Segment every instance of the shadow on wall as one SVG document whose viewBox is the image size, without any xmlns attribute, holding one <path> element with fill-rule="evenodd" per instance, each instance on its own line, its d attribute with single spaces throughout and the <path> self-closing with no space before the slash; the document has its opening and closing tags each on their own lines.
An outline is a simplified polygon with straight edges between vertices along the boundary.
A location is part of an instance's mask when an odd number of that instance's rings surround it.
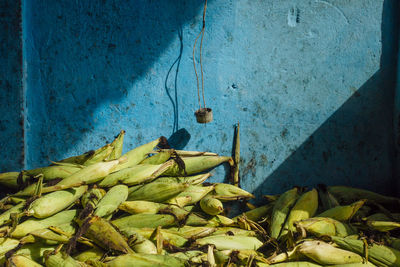
<svg viewBox="0 0 400 267">
<path fill-rule="evenodd" d="M 314 186 L 319 183 L 331 184 L 331 183 L 363 187 L 380 192 L 390 192 L 395 195 L 395 187 L 387 184 L 372 188 L 380 178 L 387 177 L 392 178 L 394 145 L 393 140 L 393 104 L 396 68 L 397 42 L 398 24 L 394 16 L 398 6 L 395 0 L 386 0 L 384 4 L 382 18 L 382 52 L 380 68 L 375 74 L 358 89 L 354 88 L 354 94 L 331 116 L 294 152 L 255 190 L 255 194 L 259 196 L 266 194 L 280 193 L 296 185 Z M 393 153 L 384 154 L 380 151 L 393 151 Z M 377 149 L 383 146 L 389 147 L 386 149 Z M 382 170 L 390 170 L 384 174 Z M 362 165 L 367 166 L 363 170 Z M 383 179 L 387 181 L 392 179 Z"/>
<path fill-rule="evenodd" d="M 135 1 L 116 0 L 112 1 L 47 1 L 43 0 L 35 1 L 28 0 L 26 6 L 27 34 L 26 38 L 28 63 L 31 71 L 28 76 L 29 91 L 31 95 L 28 99 L 31 110 L 30 149 L 36 150 L 28 160 L 31 165 L 47 164 L 47 159 L 58 159 L 67 153 L 68 148 L 81 141 L 84 134 L 92 132 L 95 124 L 93 113 L 100 104 L 121 102 L 129 93 L 128 88 L 148 72 L 154 63 L 173 40 L 181 39 L 180 48 L 176 50 L 177 61 L 171 62 L 172 66 L 166 79 L 175 80 L 175 85 L 170 89 L 165 81 L 165 90 L 169 94 L 174 116 L 171 120 L 175 133 L 178 129 L 178 104 L 176 84 L 183 44 L 181 28 L 184 23 L 193 19 L 203 7 L 203 1 L 178 1 L 174 0 L 158 1 L 139 0 Z M 183 148 L 191 136 L 184 130 L 174 135 L 171 141 L 177 143 L 179 148 Z M 199 27 L 200 21 L 194 21 L 192 27 Z M 42 139 L 53 140 L 43 144 Z M 57 142 L 64 145 L 53 147 Z M 136 103 L 131 103 L 132 109 Z"/>
</svg>

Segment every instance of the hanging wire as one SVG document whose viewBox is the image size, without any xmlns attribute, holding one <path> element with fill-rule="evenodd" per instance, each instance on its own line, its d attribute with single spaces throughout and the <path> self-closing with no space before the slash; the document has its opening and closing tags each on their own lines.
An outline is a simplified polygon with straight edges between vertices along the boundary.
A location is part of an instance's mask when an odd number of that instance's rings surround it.
<svg viewBox="0 0 400 267">
<path fill-rule="evenodd" d="M 193 50 L 193 63 L 196 77 L 197 87 L 198 99 L 199 107 L 201 108 L 200 90 L 199 85 L 199 80 L 195 61 L 195 51 L 198 39 L 201 34 L 200 51 L 200 59 L 201 77 L 202 93 L 204 108 L 206 108 L 205 98 L 204 93 L 204 80 L 203 75 L 202 56 L 202 47 L 205 29 L 205 18 L 207 6 L 207 0 L 205 0 L 205 2 L 203 12 L 203 20 L 202 29 L 201 31 L 196 38 L 194 43 Z"/>
</svg>

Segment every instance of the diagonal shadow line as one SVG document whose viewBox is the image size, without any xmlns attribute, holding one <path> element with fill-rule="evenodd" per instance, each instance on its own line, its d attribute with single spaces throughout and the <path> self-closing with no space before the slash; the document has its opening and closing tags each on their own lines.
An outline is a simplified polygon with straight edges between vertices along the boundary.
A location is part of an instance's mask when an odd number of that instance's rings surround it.
<svg viewBox="0 0 400 267">
<path fill-rule="evenodd" d="M 392 0 L 385 0 L 382 17 L 382 51 L 380 69 L 373 75 L 339 108 L 284 161 L 271 175 L 267 176 L 253 193 L 257 196 L 280 193 L 296 185 L 304 186 L 314 186 L 319 183 L 324 183 L 328 185 L 338 184 L 361 187 L 379 192 L 393 195 L 398 193 L 393 185 L 394 155 L 393 128 L 393 101 L 395 84 L 396 62 L 397 48 L 398 30 L 398 23 L 394 23 L 398 4 Z"/>
</svg>

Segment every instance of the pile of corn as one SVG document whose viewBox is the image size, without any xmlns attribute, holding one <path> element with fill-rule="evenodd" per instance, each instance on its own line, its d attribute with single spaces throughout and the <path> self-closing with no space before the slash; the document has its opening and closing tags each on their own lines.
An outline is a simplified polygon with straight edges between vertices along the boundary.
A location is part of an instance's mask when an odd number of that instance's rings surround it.
<svg viewBox="0 0 400 267">
<path fill-rule="evenodd" d="M 0 174 L 0 184 L 15 189 L 14 193 L 0 200 L 0 264 L 11 266 L 225 266 L 400 266 L 400 242 L 398 229 L 400 225 L 400 200 L 364 190 L 340 186 L 326 187 L 322 185 L 308 191 L 304 188 L 295 187 L 280 195 L 264 196 L 265 205 L 257 207 L 247 202 L 253 195 L 233 185 L 221 183 L 204 183 L 211 173 L 205 172 L 226 161 L 237 175 L 237 165 L 231 157 L 226 157 L 207 152 L 180 151 L 166 148 L 165 140 L 160 138 L 121 155 L 124 135 L 123 130 L 112 143 L 93 151 L 57 162 L 49 166 L 21 172 L 11 172 Z M 226 208 L 229 200 L 246 204 L 249 210 L 233 218 L 227 217 Z"/>
</svg>

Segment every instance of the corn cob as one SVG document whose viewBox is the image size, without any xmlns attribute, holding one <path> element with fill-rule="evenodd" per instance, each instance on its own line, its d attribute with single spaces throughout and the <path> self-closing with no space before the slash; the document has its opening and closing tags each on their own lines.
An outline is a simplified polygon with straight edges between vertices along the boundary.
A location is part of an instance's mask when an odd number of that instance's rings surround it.
<svg viewBox="0 0 400 267">
<path fill-rule="evenodd" d="M 214 186 L 210 186 L 190 185 L 187 189 L 180 193 L 176 196 L 166 201 L 168 203 L 177 205 L 181 207 L 188 205 L 194 204 L 201 200 L 202 198 L 214 189 Z"/>
<path fill-rule="evenodd" d="M 8 259 L 6 266 L 9 267 L 38 267 L 43 266 L 23 255 L 15 255 Z"/>
<path fill-rule="evenodd" d="M 145 159 L 138 164 L 158 165 L 163 163 L 170 159 L 173 154 L 175 151 L 172 149 L 164 149 L 153 155 Z"/>
<path fill-rule="evenodd" d="M 368 247 L 368 260 L 375 264 L 379 266 L 400 266 L 400 251 L 383 245 L 373 244 Z M 344 238 L 332 236 L 332 240 L 340 247 L 347 250 L 354 252 L 360 255 L 364 255 L 365 247 L 365 243 L 361 240 L 354 239 L 348 238 Z"/>
<path fill-rule="evenodd" d="M 109 156 L 108 156 L 107 160 L 114 160 L 120 158 L 122 154 L 123 146 L 123 142 L 126 131 L 122 130 L 120 132 L 110 145 L 113 149 Z"/>
<path fill-rule="evenodd" d="M 102 218 L 97 216 L 93 216 L 89 221 L 89 227 L 85 235 L 98 245 L 103 248 L 109 250 L 117 251 L 121 253 L 133 253 L 132 249 L 129 246 L 125 240 L 113 226 L 106 220 Z"/>
<path fill-rule="evenodd" d="M 192 185 L 198 185 L 202 183 L 211 176 L 211 173 L 207 173 L 205 174 L 201 174 L 192 176 L 180 177 L 161 177 L 157 178 L 156 182 L 173 183 L 186 183 Z"/>
<path fill-rule="evenodd" d="M 157 202 L 163 202 L 172 198 L 176 196 L 187 188 L 189 184 L 173 183 L 169 183 L 171 184 L 153 182 L 153 183 L 146 184 L 134 191 L 129 193 L 128 200 L 143 200 Z"/>
<path fill-rule="evenodd" d="M 63 190 L 50 193 L 43 196 L 33 202 L 30 206 L 27 212 L 28 215 L 33 216 L 37 218 L 45 218 L 53 215 L 69 206 L 73 203 L 80 198 L 87 189 L 87 186 L 80 186 L 82 187 L 72 188 L 67 190 Z"/>
<path fill-rule="evenodd" d="M 206 171 L 219 165 L 225 162 L 229 162 L 232 163 L 232 157 L 216 156 L 197 156 L 199 157 L 194 157 L 182 158 L 185 165 L 185 170 L 182 170 L 179 165 L 175 161 L 175 164 L 168 169 L 164 174 L 166 176 L 180 176 L 184 174 L 186 175 L 190 175 Z"/>
<path fill-rule="evenodd" d="M 224 208 L 223 209 L 223 205 L 221 201 L 215 198 L 211 195 L 208 195 L 206 196 L 200 200 L 200 206 L 202 210 L 206 213 L 210 215 L 216 215 L 222 212 Z"/>
<path fill-rule="evenodd" d="M 344 221 L 350 220 L 359 209 L 362 205 L 363 206 L 366 201 L 367 200 L 360 200 L 358 201 L 353 203 L 349 205 L 343 206 L 337 206 L 335 207 L 325 211 L 318 215 L 318 217 L 327 217 L 335 219 L 335 220 Z"/>
<path fill-rule="evenodd" d="M 356 230 L 351 226 L 331 218 L 321 217 L 314 217 L 311 218 L 295 222 L 295 226 L 299 229 L 304 229 L 308 232 L 318 237 L 324 235 L 344 237 L 351 235 L 356 233 Z"/>
<path fill-rule="evenodd" d="M 23 171 L 22 173 L 24 177 L 29 176 L 33 177 L 40 174 L 44 174 L 43 175 L 44 180 L 49 180 L 58 178 L 62 178 L 63 179 L 79 171 L 84 168 L 84 166 L 76 164 L 71 164 L 55 163 L 55 165 L 39 168 L 31 170 Z"/>
<path fill-rule="evenodd" d="M 167 226 L 172 226 L 176 224 L 174 216 L 167 214 L 136 214 L 116 219 L 111 222 L 122 232 L 128 228 L 141 228 L 146 227 L 155 228 L 158 226 L 166 227 Z"/>
<path fill-rule="evenodd" d="M 202 238 L 196 240 L 196 244 L 200 245 L 204 245 L 209 244 L 213 245 L 219 250 L 231 250 L 229 249 L 244 250 L 248 249 L 251 250 L 257 250 L 263 243 L 255 237 L 241 236 L 230 236 L 222 235 L 218 236 L 216 235 Z"/>
<path fill-rule="evenodd" d="M 138 213 L 147 214 L 154 214 L 158 213 L 161 208 L 165 206 L 161 203 L 157 203 L 148 201 L 142 201 L 138 200 L 140 201 L 126 201 L 122 203 L 119 205 L 119 209 L 129 213 L 132 214 L 140 214 Z"/>
<path fill-rule="evenodd" d="M 136 165 L 132 167 L 123 169 L 119 171 L 111 173 L 100 182 L 98 186 L 105 187 L 110 187 L 115 185 L 119 183 L 123 183 L 129 185 L 135 185 L 143 183 L 151 182 L 163 173 L 167 168 L 173 164 L 172 160 L 162 164 L 156 165 L 143 165 L 145 164 Z"/>
<path fill-rule="evenodd" d="M 322 241 L 305 241 L 299 246 L 298 251 L 302 254 L 314 261 L 320 264 L 325 265 L 341 264 L 354 263 L 363 263 L 363 258 L 359 255 L 353 252 L 337 248 L 329 244 Z"/>
<path fill-rule="evenodd" d="M 123 255 L 119 256 L 112 260 L 106 263 L 108 267 L 122 267 L 120 266 L 129 267 L 151 266 L 170 267 L 185 267 L 185 260 L 170 256 L 166 255 L 158 255 L 146 254 L 136 253 L 132 254 Z"/>
<path fill-rule="evenodd" d="M 25 221 L 17 226 L 15 230 L 12 232 L 11 236 L 15 238 L 20 238 L 36 230 L 41 229 L 47 228 L 50 226 L 56 226 L 67 223 L 71 222 L 77 214 L 77 210 L 68 210 L 66 211 L 62 211 L 52 216 L 45 219 L 30 219 Z"/>
<path fill-rule="evenodd" d="M 273 207 L 272 212 L 271 222 L 270 229 L 270 234 L 272 238 L 278 238 L 290 210 L 295 203 L 298 197 L 298 189 L 299 188 L 295 187 L 294 188 L 287 191 L 280 196 L 276 201 L 276 202 Z"/>
<path fill-rule="evenodd" d="M 117 185 L 113 187 L 112 187 L 99 202 L 97 205 L 94 215 L 101 217 L 104 217 L 109 215 L 116 211 L 121 203 L 125 201 L 128 195 L 128 187 L 124 185 Z"/>
<path fill-rule="evenodd" d="M 356 188 L 345 186 L 329 186 L 328 191 L 341 203 L 345 204 L 349 204 L 360 199 L 367 199 L 374 202 L 382 204 L 387 204 L 400 205 L 400 199 L 392 197 L 384 196 L 380 194 L 363 189 Z"/>
<path fill-rule="evenodd" d="M 252 194 L 236 186 L 228 184 L 218 183 L 216 183 L 214 188 L 215 192 L 215 197 L 221 200 L 229 200 L 246 199 L 252 198 L 256 197 Z"/>
<path fill-rule="evenodd" d="M 310 218 L 314 215 L 318 207 L 318 194 L 315 188 L 307 192 L 300 196 L 291 210 L 284 225 L 284 229 L 287 229 L 291 231 L 295 230 L 294 222 Z M 287 231 L 282 231 L 281 236 L 285 235 Z"/>
<path fill-rule="evenodd" d="M 12 213 L 19 213 L 23 211 L 25 205 L 25 201 L 18 204 L 7 210 L 0 215 L 0 226 L 2 225 L 9 220 Z"/>
<path fill-rule="evenodd" d="M 131 167 L 138 164 L 143 160 L 145 159 L 146 155 L 152 151 L 154 147 L 158 145 L 161 139 L 162 138 L 159 138 L 155 140 L 143 145 L 133 149 L 124 154 L 122 157 L 125 157 L 127 160 L 117 165 L 114 171 L 118 171 L 123 169 L 126 168 Z"/>
</svg>

